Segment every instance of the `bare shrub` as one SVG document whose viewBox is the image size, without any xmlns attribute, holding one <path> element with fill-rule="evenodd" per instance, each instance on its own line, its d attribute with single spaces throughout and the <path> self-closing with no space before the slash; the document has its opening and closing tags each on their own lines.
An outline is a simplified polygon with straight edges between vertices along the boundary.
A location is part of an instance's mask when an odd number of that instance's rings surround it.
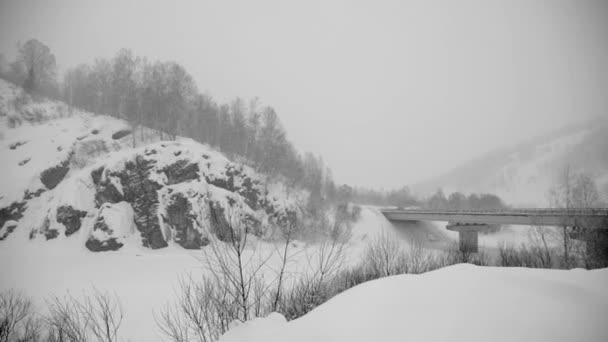
<svg viewBox="0 0 608 342">
<path fill-rule="evenodd" d="M 160 314 L 155 318 L 157 325 L 163 334 L 175 342 L 201 341 L 205 342 L 217 340 L 228 328 L 229 324 L 236 315 L 235 311 L 236 307 L 232 303 L 226 302 L 225 294 L 211 278 L 204 279 L 201 283 L 197 283 L 190 277 L 181 280 L 177 293 L 177 303 L 173 305 L 168 305 L 161 309 Z"/>
<path fill-rule="evenodd" d="M 350 237 L 350 227 L 343 223 L 336 222 L 329 230 L 329 238 L 322 241 L 314 247 L 314 254 L 307 254 L 308 264 L 308 269 L 302 274 L 304 274 L 288 292 L 284 296 L 280 306 L 277 309 L 289 320 L 297 318 L 307 313 L 330 298 L 333 294 L 331 290 L 331 284 L 335 276 L 342 270 L 347 246 L 347 242 Z"/>
<path fill-rule="evenodd" d="M 370 270 L 378 276 L 376 277 L 384 277 L 392 275 L 404 273 L 406 270 L 406 264 L 407 262 L 405 254 L 401 246 L 402 242 L 400 242 L 396 236 L 392 235 L 385 231 L 381 231 L 367 246 L 364 254 L 364 258 Z"/>
<path fill-rule="evenodd" d="M 22 110 L 22 118 L 28 122 L 38 124 L 44 121 L 44 112 L 41 108 L 37 107 L 30 107 L 27 109 Z"/>
<path fill-rule="evenodd" d="M 0 342 L 18 341 L 29 342 L 39 341 L 40 337 L 39 322 L 33 311 L 33 306 L 31 300 L 22 293 L 13 290 L 9 290 L 4 292 L 0 293 Z"/>
<path fill-rule="evenodd" d="M 419 240 L 414 240 L 410 242 L 409 247 L 405 253 L 405 273 L 418 274 L 423 273 L 427 271 L 432 268 L 432 264 L 434 260 L 431 254 L 424 246 L 423 242 Z"/>
<path fill-rule="evenodd" d="M 555 258 L 551 255 L 553 254 L 549 246 L 549 243 L 556 238 L 554 230 L 550 228 L 539 226 L 535 226 L 528 231 L 529 237 L 530 242 L 534 251 L 539 259 L 544 268 L 548 268 L 552 267 Z"/>
<path fill-rule="evenodd" d="M 272 297 L 271 310 L 276 311 L 281 303 L 283 295 L 283 287 L 286 280 L 286 269 L 288 265 L 292 260 L 293 256 L 289 254 L 289 248 L 296 232 L 296 225 L 297 219 L 294 214 L 285 225 L 281 226 L 281 232 L 284 239 L 284 245 L 280 247 L 275 244 L 275 252 L 281 257 L 281 262 L 278 270 L 276 270 L 276 285 Z"/>
<path fill-rule="evenodd" d="M 458 243 L 449 243 L 444 251 L 435 256 L 434 268 L 429 267 L 429 269 L 435 269 L 462 263 L 468 263 L 480 266 L 487 266 L 490 260 L 487 254 L 482 250 L 476 253 L 474 253 L 466 249 L 461 250 Z"/>
<path fill-rule="evenodd" d="M 225 233 L 224 241 L 213 241 L 207 247 L 199 260 L 210 276 L 198 283 L 190 277 L 181 281 L 177 294 L 177 302 L 164 307 L 155 318 L 161 332 L 175 342 L 198 341 L 216 341 L 227 329 L 234 320 L 242 321 L 265 315 L 280 306 L 284 298 L 283 287 L 287 277 L 286 268 L 292 257 L 289 252 L 296 226 L 294 218 L 288 219 L 281 232 L 284 238 L 284 245 L 275 244 L 275 252 L 281 257 L 281 265 L 275 270 L 277 278 L 268 282 L 263 278 L 262 271 L 272 254 L 264 255 L 257 250 L 255 243 L 250 243 L 249 226 L 231 208 L 227 208 L 225 214 L 226 221 L 216 218 L 215 223 L 222 226 L 221 231 Z"/>
<path fill-rule="evenodd" d="M 302 277 L 285 295 L 280 307 L 278 308 L 280 313 L 288 320 L 296 319 L 304 315 L 323 303 L 330 298 L 329 289 L 326 283 L 320 282 L 313 276 L 308 275 Z"/>
<path fill-rule="evenodd" d="M 349 268 L 341 271 L 334 277 L 330 283 L 330 287 L 332 290 L 332 296 L 340 293 L 353 287 L 368 281 L 378 279 L 378 274 L 372 271 L 371 268 L 364 264 L 360 264 L 355 267 Z"/>
<path fill-rule="evenodd" d="M 226 233 L 226 242 L 219 241 L 212 241 L 203 252 L 203 257 L 200 261 L 209 272 L 216 284 L 227 291 L 226 295 L 230 298 L 230 303 L 236 304 L 235 316 L 231 318 L 246 321 L 252 318 L 252 308 L 261 304 L 256 301 L 266 300 L 254 295 L 255 289 L 258 284 L 260 273 L 271 255 L 261 255 L 256 248 L 256 244 L 249 244 L 249 228 L 243 221 L 240 216 L 231 209 L 226 209 L 227 221 L 222 223 L 218 220 L 217 224 L 223 224 L 222 230 Z M 265 294 L 269 291 L 260 291 Z"/>
<path fill-rule="evenodd" d="M 49 312 L 45 319 L 48 329 L 49 341 L 58 341 L 83 342 L 87 341 L 106 342 L 113 342 L 118 341 L 118 332 L 123 318 L 123 314 L 119 299 L 94 288 L 91 294 L 85 293 L 82 300 L 77 299 L 70 295 L 63 298 L 55 297 L 49 302 Z"/>
<path fill-rule="evenodd" d="M 504 243 L 499 246 L 499 257 L 498 261 L 500 266 L 511 267 L 545 268 L 552 268 L 553 266 L 552 260 L 554 259 L 552 251 L 536 245 L 527 246 L 522 244 L 519 248 Z"/>
</svg>

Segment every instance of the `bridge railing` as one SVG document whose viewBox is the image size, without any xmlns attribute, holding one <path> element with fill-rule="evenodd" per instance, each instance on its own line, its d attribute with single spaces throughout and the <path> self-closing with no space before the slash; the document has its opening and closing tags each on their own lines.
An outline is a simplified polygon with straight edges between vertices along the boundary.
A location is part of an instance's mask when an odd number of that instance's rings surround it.
<svg viewBox="0 0 608 342">
<path fill-rule="evenodd" d="M 380 210 L 383 212 L 397 212 L 417 214 L 436 214 L 455 215 L 459 214 L 468 215 L 487 215 L 532 216 L 608 216 L 608 208 L 569 208 L 565 209 L 557 208 L 528 208 L 506 209 L 482 210 L 457 210 L 423 209 L 409 209 L 388 208 Z"/>
</svg>

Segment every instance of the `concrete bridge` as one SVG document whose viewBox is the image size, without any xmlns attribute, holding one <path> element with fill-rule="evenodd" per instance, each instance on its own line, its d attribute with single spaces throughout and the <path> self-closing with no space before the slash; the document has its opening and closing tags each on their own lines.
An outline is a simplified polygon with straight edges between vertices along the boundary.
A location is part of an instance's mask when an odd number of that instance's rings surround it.
<svg viewBox="0 0 608 342">
<path fill-rule="evenodd" d="M 381 209 L 382 214 L 390 221 L 443 221 L 448 223 L 446 229 L 459 232 L 460 250 L 474 253 L 478 252 L 478 232 L 488 229 L 490 225 L 518 225 L 539 226 L 572 227 L 574 232 L 573 237 L 585 240 L 588 244 L 590 243 L 602 250 L 608 249 L 608 208 L 545 209 L 531 208 L 527 209 L 477 210 L 436 210 L 414 209 Z M 591 230 L 594 234 L 582 234 Z"/>
</svg>

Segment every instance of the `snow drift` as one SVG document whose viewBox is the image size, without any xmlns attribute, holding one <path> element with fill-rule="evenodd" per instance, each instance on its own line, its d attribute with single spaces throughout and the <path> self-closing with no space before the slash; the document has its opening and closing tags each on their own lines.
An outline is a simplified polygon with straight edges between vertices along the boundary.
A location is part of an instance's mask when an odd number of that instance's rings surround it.
<svg viewBox="0 0 608 342">
<path fill-rule="evenodd" d="M 275 313 L 234 327 L 221 338 L 220 342 L 327 341 L 451 341 L 608 341 L 608 328 L 605 323 L 605 318 L 608 314 L 608 295 L 605 290 L 608 279 L 608 269 L 589 271 L 579 269 L 565 271 L 512 268 L 491 268 L 462 264 L 420 275 L 403 275 L 380 279 L 357 286 L 335 297 L 300 319 L 288 322 L 280 315 Z"/>
</svg>

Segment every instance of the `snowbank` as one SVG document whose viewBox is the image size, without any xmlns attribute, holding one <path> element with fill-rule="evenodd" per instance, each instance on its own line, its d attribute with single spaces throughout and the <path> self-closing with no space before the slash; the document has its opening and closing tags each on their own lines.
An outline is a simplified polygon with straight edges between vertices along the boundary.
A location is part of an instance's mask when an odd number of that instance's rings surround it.
<svg viewBox="0 0 608 342">
<path fill-rule="evenodd" d="M 404 275 L 386 278 L 366 283 L 346 291 L 299 319 L 287 323 L 279 314 L 241 324 L 228 332 L 221 338 L 220 342 L 327 341 L 451 341 L 608 341 L 608 328 L 605 321 L 608 314 L 608 294 L 604 286 L 608 283 L 608 269 L 591 271 L 579 270 L 563 271 L 528 269 L 479 267 L 462 264 L 421 275 Z"/>
</svg>

